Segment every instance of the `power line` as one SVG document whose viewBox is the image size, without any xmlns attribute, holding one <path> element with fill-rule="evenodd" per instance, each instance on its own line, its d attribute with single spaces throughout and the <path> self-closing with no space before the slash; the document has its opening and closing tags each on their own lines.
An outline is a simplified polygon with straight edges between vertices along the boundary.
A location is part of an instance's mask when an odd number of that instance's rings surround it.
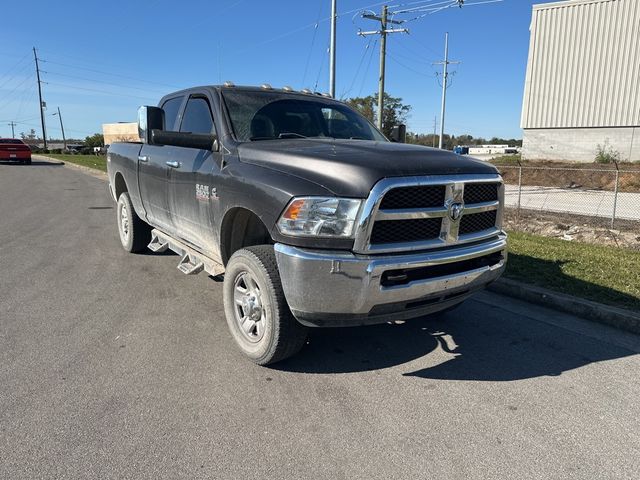
<svg viewBox="0 0 640 480">
<path fill-rule="evenodd" d="M 54 75 L 61 76 L 74 79 L 83 80 L 94 83 L 102 84 L 106 85 L 122 87 L 137 90 L 139 90 L 151 93 L 156 93 L 154 92 L 150 92 L 149 88 L 136 87 L 119 83 L 110 82 L 84 77 L 73 75 L 65 74 L 57 72 L 52 71 L 42 72 L 50 75 Z M 156 92 L 161 96 L 165 94 L 161 92 Z"/>
<path fill-rule="evenodd" d="M 424 72 L 419 71 L 403 63 L 397 59 L 394 55 L 389 52 L 387 52 L 388 56 L 397 64 L 405 69 L 421 76 L 423 76 L 427 77 L 431 76 Z"/>
<path fill-rule="evenodd" d="M 353 88 L 365 59 L 367 55 L 369 47 L 371 46 L 371 40 L 365 45 L 363 54 L 361 56 L 360 61 L 357 68 L 351 83 L 349 87 L 341 96 L 343 100 L 349 92 L 350 93 Z"/>
<path fill-rule="evenodd" d="M 360 97 L 364 88 L 364 86 L 371 64 L 373 58 L 376 45 L 377 45 L 378 39 L 376 38 L 372 47 L 368 63 L 365 71 L 363 77 L 361 85 L 358 93 L 358 97 Z"/>
<path fill-rule="evenodd" d="M 92 68 L 88 68 L 75 65 L 58 62 L 46 59 L 41 59 L 42 62 L 51 64 L 58 65 L 81 70 L 90 71 L 90 72 L 122 78 L 148 84 L 153 84 L 166 87 L 175 88 L 181 88 L 181 87 L 174 85 L 157 82 L 152 81 L 129 76 L 125 75 L 117 74 L 112 72 L 108 72 Z"/>
<path fill-rule="evenodd" d="M 24 106 L 29 103 L 35 94 L 35 89 L 33 88 L 25 88 L 21 97 L 19 105 L 15 115 L 16 118 L 19 118 L 22 113 Z"/>
<path fill-rule="evenodd" d="M 26 62 L 19 71 L 18 71 L 9 78 L 5 80 L 5 78 L 10 76 L 15 69 L 27 58 L 29 54 L 28 53 L 23 57 L 15 64 L 4 73 L 2 77 L 3 82 L 0 86 L 0 89 L 4 87 L 8 83 L 9 83 L 20 73 L 28 68 L 30 64 L 29 62 Z"/>
<path fill-rule="evenodd" d="M 67 87 L 72 88 L 77 90 L 81 90 L 90 92 L 94 92 L 105 95 L 110 95 L 120 97 L 125 97 L 139 99 L 149 100 L 153 101 L 157 100 L 156 98 L 140 96 L 123 94 L 123 93 L 110 92 L 102 90 L 80 87 L 76 85 L 72 85 L 68 84 L 53 82 L 47 82 L 47 84 L 57 86 Z"/>
<path fill-rule="evenodd" d="M 33 79 L 34 74 L 32 74 L 27 77 L 26 77 L 9 92 L 3 99 L 4 103 L 3 103 L 1 108 L 3 108 L 8 105 L 14 101 L 13 94 L 14 93 L 23 85 L 29 81 Z"/>
<path fill-rule="evenodd" d="M 317 91 L 318 85 L 320 78 L 321 74 L 323 70 L 326 59 L 326 56 L 324 56 L 323 55 L 321 64 L 320 66 L 314 87 L 313 91 Z M 327 51 L 328 52 L 330 48 L 328 44 L 326 52 Z"/>
<path fill-rule="evenodd" d="M 308 70 L 309 64 L 311 59 L 316 38 L 319 24 L 323 6 L 324 0 L 320 0 L 320 9 L 319 7 L 318 15 L 314 29 L 310 49 L 309 47 L 309 52 L 305 66 L 302 82 L 302 86 L 304 87 Z"/>
</svg>

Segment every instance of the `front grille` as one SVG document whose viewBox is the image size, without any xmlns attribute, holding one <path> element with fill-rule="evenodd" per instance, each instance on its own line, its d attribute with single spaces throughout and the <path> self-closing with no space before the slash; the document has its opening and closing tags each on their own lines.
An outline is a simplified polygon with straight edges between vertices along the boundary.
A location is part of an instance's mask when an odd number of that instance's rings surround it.
<svg viewBox="0 0 640 480">
<path fill-rule="evenodd" d="M 497 233 L 503 191 L 501 178 L 497 174 L 489 176 L 456 175 L 418 178 L 390 178 L 380 180 L 371 193 L 378 198 L 369 198 L 367 209 L 354 243 L 354 253 L 384 253 L 425 250 L 446 247 L 487 238 Z M 462 206 L 462 216 L 452 215 Z"/>
<path fill-rule="evenodd" d="M 382 244 L 404 242 L 412 242 L 432 240 L 438 238 L 440 234 L 442 218 L 427 218 L 425 219 L 401 220 L 395 220 L 379 221 L 375 223 L 371 236 L 370 244 Z"/>
<path fill-rule="evenodd" d="M 494 201 L 498 201 L 498 183 L 470 183 L 465 185 L 464 192 L 464 203 L 468 205 L 470 204 Z"/>
<path fill-rule="evenodd" d="M 496 209 L 491 211 L 488 211 L 479 213 L 463 215 L 460 221 L 459 231 L 459 235 L 463 235 L 483 231 L 489 229 L 494 228 L 496 223 L 497 213 Z"/>
<path fill-rule="evenodd" d="M 443 185 L 428 185 L 424 186 L 416 186 L 396 188 L 391 190 L 385 194 L 380 206 L 380 210 L 423 208 L 427 208 L 442 207 L 445 202 L 445 191 L 446 187 Z"/>
</svg>

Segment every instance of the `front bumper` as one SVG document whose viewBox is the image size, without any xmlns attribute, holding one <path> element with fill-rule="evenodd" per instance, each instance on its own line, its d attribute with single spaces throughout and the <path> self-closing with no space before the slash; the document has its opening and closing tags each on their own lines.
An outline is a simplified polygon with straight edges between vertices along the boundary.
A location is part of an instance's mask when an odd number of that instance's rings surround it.
<svg viewBox="0 0 640 480">
<path fill-rule="evenodd" d="M 276 243 L 275 251 L 286 300 L 295 317 L 303 324 L 310 326 L 351 326 L 380 323 L 395 320 L 412 318 L 436 312 L 458 304 L 474 292 L 484 287 L 498 278 L 506 268 L 507 248 L 506 234 L 501 233 L 495 237 L 480 243 L 420 253 L 385 255 L 358 255 L 350 252 L 311 250 Z M 467 266 L 472 268 L 459 271 Z M 397 283 L 397 278 L 405 278 Z"/>
</svg>

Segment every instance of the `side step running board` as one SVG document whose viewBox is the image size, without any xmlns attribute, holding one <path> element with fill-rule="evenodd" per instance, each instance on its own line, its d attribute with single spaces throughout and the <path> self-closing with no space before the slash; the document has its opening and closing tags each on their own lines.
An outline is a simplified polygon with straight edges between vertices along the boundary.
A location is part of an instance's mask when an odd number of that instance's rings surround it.
<svg viewBox="0 0 640 480">
<path fill-rule="evenodd" d="M 187 253 L 185 253 L 182 258 L 177 268 L 184 273 L 188 275 L 197 274 L 204 270 L 204 263 L 193 257 Z"/>
<path fill-rule="evenodd" d="M 199 273 L 205 271 L 212 276 L 216 276 L 224 273 L 224 266 L 190 247 L 183 242 L 172 237 L 154 228 L 151 233 L 153 238 L 147 247 L 152 251 L 158 253 L 165 252 L 168 248 L 182 257 L 177 267 L 182 272 L 190 275 Z"/>
<path fill-rule="evenodd" d="M 152 239 L 148 246 L 151 251 L 155 253 L 162 253 L 166 251 L 169 247 L 168 242 L 161 239 L 158 235 L 157 230 L 152 230 Z"/>
</svg>

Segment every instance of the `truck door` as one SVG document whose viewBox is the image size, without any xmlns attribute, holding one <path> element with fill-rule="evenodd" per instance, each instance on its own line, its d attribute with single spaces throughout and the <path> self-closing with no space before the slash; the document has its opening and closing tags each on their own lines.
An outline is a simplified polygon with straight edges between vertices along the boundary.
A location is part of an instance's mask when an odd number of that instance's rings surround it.
<svg viewBox="0 0 640 480">
<path fill-rule="evenodd" d="M 218 255 L 215 238 L 214 217 L 218 202 L 217 191 L 221 160 L 221 153 L 193 148 L 175 147 L 178 152 L 179 165 L 171 169 L 169 199 L 174 223 L 178 237 L 216 259 Z M 209 134 L 216 133 L 212 112 L 212 104 L 204 92 L 190 95 L 184 108 L 179 131 L 184 132 Z"/>
<path fill-rule="evenodd" d="M 149 223 L 167 233 L 173 234 L 174 230 L 169 209 L 169 172 L 170 168 L 167 162 L 172 162 L 176 154 L 176 147 L 151 145 L 145 144 L 138 157 L 138 179 L 140 194 L 145 212 Z M 178 120 L 178 114 L 184 100 L 184 96 L 179 96 L 166 100 L 161 106 L 165 113 L 165 129 L 174 130 Z"/>
</svg>

